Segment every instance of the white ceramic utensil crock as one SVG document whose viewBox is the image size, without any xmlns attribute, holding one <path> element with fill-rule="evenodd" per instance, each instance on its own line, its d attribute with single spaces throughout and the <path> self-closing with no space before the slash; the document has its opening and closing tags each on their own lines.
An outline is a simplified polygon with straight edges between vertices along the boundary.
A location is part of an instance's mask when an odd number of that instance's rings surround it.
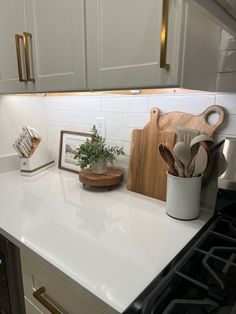
<svg viewBox="0 0 236 314">
<path fill-rule="evenodd" d="M 201 183 L 202 177 L 203 176 L 186 178 L 187 177 L 179 177 L 171 175 L 167 173 L 167 188 L 166 209 L 166 213 L 170 216 L 177 219 L 184 220 L 192 220 L 198 218 L 200 210 Z"/>
</svg>

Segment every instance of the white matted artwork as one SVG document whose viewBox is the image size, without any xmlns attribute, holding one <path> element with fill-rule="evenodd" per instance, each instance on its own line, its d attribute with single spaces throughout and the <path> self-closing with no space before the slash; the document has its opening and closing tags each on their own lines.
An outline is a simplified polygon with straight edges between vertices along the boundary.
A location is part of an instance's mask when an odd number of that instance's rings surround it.
<svg viewBox="0 0 236 314">
<path fill-rule="evenodd" d="M 77 148 L 86 141 L 87 138 L 93 138 L 93 133 L 87 133 L 77 132 L 71 131 L 61 130 L 60 140 L 59 159 L 58 167 L 61 169 L 73 172 L 78 173 L 80 169 L 78 165 L 78 161 L 74 159 L 75 154 L 76 156 Z"/>
</svg>

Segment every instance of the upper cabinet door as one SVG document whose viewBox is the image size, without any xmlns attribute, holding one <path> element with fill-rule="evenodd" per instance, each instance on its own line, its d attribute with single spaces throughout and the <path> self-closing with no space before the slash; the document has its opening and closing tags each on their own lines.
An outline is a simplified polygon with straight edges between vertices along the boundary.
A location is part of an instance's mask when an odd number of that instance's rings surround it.
<svg viewBox="0 0 236 314">
<path fill-rule="evenodd" d="M 23 38 L 22 34 L 26 31 L 27 27 L 26 22 L 25 0 L 0 0 L 0 93 L 19 92 L 23 92 L 29 90 L 29 85 L 25 82 L 20 82 L 19 77 L 17 57 L 16 48 L 16 41 L 15 34 L 21 35 L 17 37 L 18 45 L 19 66 L 20 66 L 22 74 L 22 80 L 26 80 L 25 65 L 25 60 L 23 44 Z"/>
<path fill-rule="evenodd" d="M 84 29 L 84 0 L 26 0 L 27 8 L 27 14 L 29 22 L 28 32 L 29 32 L 28 38 L 29 44 L 32 40 L 32 59 L 30 63 L 30 75 L 36 80 L 36 90 L 39 92 L 51 91 L 80 90 L 85 89 L 86 85 L 85 74 L 85 52 Z"/>
<path fill-rule="evenodd" d="M 146 87 L 176 85 L 179 79 L 178 75 L 179 53 L 181 30 L 182 6 L 182 1 L 178 0 L 170 0 L 168 10 L 166 11 L 168 18 L 168 28 L 166 60 L 170 66 L 169 70 L 160 67 L 161 33 L 163 19 L 165 19 L 165 14 L 163 14 L 163 4 L 167 1 L 157 0 L 86 0 L 87 40 L 88 85 L 89 89 Z"/>
</svg>

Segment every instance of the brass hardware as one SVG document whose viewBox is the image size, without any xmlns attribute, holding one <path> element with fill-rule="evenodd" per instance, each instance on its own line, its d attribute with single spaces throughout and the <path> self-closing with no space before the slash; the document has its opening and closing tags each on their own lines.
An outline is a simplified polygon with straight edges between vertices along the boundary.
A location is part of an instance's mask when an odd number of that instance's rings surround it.
<svg viewBox="0 0 236 314">
<path fill-rule="evenodd" d="M 50 313 L 55 314 L 63 314 L 63 312 L 61 311 L 54 305 L 44 296 L 42 294 L 46 292 L 46 291 L 45 287 L 42 287 L 40 288 L 34 292 L 33 293 L 34 298 L 36 298 Z"/>
<path fill-rule="evenodd" d="M 170 66 L 170 64 L 166 63 L 167 46 L 167 42 L 168 24 L 168 18 L 169 4 L 169 0 L 163 0 L 163 7 L 162 18 L 161 37 L 161 42 L 160 61 L 160 67 L 169 70 Z"/>
<path fill-rule="evenodd" d="M 27 80 L 25 79 L 23 79 L 22 68 L 21 58 L 20 43 L 20 39 L 23 40 L 23 36 L 18 34 L 15 34 L 16 51 L 17 55 L 18 72 L 19 80 L 21 82 L 27 82 Z"/>
<path fill-rule="evenodd" d="M 23 32 L 23 40 L 25 51 L 26 67 L 26 71 L 27 81 L 35 82 L 35 79 L 33 78 L 31 78 L 30 69 L 30 53 L 28 41 L 28 36 L 31 40 L 32 38 L 32 34 L 27 32 Z"/>
</svg>

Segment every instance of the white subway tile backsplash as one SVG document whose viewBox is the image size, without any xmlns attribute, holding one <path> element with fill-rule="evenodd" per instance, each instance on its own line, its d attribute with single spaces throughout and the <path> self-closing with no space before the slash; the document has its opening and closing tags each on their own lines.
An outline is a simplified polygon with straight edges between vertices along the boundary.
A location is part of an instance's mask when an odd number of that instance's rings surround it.
<svg viewBox="0 0 236 314">
<path fill-rule="evenodd" d="M 82 124 L 90 124 L 91 126 L 91 128 L 96 121 L 96 117 L 101 116 L 101 113 L 99 112 L 90 112 L 70 111 L 68 117 L 68 121 L 71 122 L 76 122 Z"/>
<path fill-rule="evenodd" d="M 0 130 L 4 131 L 3 127 L 10 129 L 12 125 L 11 135 L 8 140 L 4 142 L 4 149 L 10 145 L 17 131 L 16 128 L 20 128 L 21 124 L 26 123 L 40 129 L 47 142 L 50 151 L 56 159 L 58 158 L 60 134 L 60 129 L 84 132 L 89 132 L 97 117 L 104 117 L 106 120 L 106 137 L 108 145 L 124 146 L 125 156 L 119 156 L 115 164 L 123 168 L 127 178 L 127 168 L 128 170 L 132 130 L 135 128 L 143 128 L 149 120 L 149 110 L 155 106 L 161 109 L 161 112 L 178 111 L 183 111 L 195 114 L 202 113 L 208 106 L 216 104 L 223 106 L 226 110 L 226 120 L 224 124 L 217 132 L 215 138 L 217 142 L 228 135 L 236 137 L 236 93 L 195 93 L 181 94 L 162 94 L 139 96 L 116 95 L 112 96 L 97 96 L 29 97 L 1 97 L 0 108 L 1 117 Z M 216 164 L 216 170 L 202 192 L 202 201 L 210 206 L 214 205 L 217 187 L 218 167 Z M 214 123 L 216 115 L 211 118 L 210 122 Z M 16 114 L 17 119 L 13 119 Z"/>
<path fill-rule="evenodd" d="M 59 142 L 54 142 L 48 141 L 47 145 L 50 152 L 54 154 L 59 154 Z"/>
<path fill-rule="evenodd" d="M 116 140 L 106 139 L 106 144 L 109 146 L 117 146 L 122 147 L 123 146 L 123 142 L 120 140 Z"/>
<path fill-rule="evenodd" d="M 122 145 L 124 149 L 125 155 L 129 156 L 130 154 L 130 152 L 131 142 L 129 142 L 123 141 Z"/>
<path fill-rule="evenodd" d="M 125 113 L 124 116 L 124 120 L 123 125 L 132 128 L 142 128 L 148 123 L 149 117 L 149 113 Z"/>
<path fill-rule="evenodd" d="M 197 94 L 175 95 L 176 94 L 168 95 L 155 95 L 149 96 L 149 110 L 154 107 L 158 107 L 161 111 L 162 112 L 177 111 L 189 112 L 187 113 L 197 114 L 201 113 L 209 106 L 214 105 L 215 97 L 216 96 L 212 93 L 206 94 L 199 93 L 201 94 Z"/>
<path fill-rule="evenodd" d="M 236 114 L 236 93 L 224 93 L 220 94 L 216 94 L 216 104 L 217 104 L 225 108 L 228 114 Z"/>
<path fill-rule="evenodd" d="M 50 132 L 50 131 L 52 132 L 56 132 L 62 130 L 66 130 L 67 128 L 67 122 L 62 122 L 58 121 L 60 122 L 54 121 L 47 121 L 47 131 Z"/>
<path fill-rule="evenodd" d="M 124 146 L 125 156 L 119 156 L 115 164 L 124 169 L 127 177 L 127 173 L 129 162 L 130 147 L 132 130 L 135 128 L 142 128 L 148 123 L 149 117 L 149 110 L 155 106 L 160 108 L 161 112 L 178 111 L 183 111 L 195 114 L 200 114 L 210 105 L 218 104 L 224 107 L 226 111 L 226 117 L 224 125 L 218 130 L 215 139 L 217 142 L 228 135 L 232 135 L 236 136 L 236 94 L 210 93 L 196 93 L 192 94 L 151 95 L 147 96 L 120 96 L 70 97 L 57 101 L 57 98 L 46 98 L 47 125 L 48 143 L 50 151 L 56 156 L 59 148 L 59 132 L 61 128 L 76 131 L 86 132 L 90 130 L 92 126 L 96 121 L 96 117 L 104 117 L 106 120 L 106 134 L 107 144 L 110 145 Z M 210 206 L 214 206 L 217 188 L 218 166 L 216 163 L 216 168 L 209 181 L 204 188 L 202 194 L 202 202 Z M 212 124 L 216 122 L 218 118 L 217 114 L 213 114 L 208 120 Z"/>
<path fill-rule="evenodd" d="M 66 110 L 67 103 L 67 99 L 64 97 L 47 97 L 46 100 L 46 110 L 49 111 L 51 110 L 56 111 L 60 110 L 58 111 Z"/>
<path fill-rule="evenodd" d="M 117 140 L 121 140 L 130 141 L 131 139 L 132 128 L 124 127 L 109 126 L 108 124 L 107 129 L 107 137 L 108 139 Z"/>
<path fill-rule="evenodd" d="M 120 126 L 124 125 L 124 116 L 125 114 L 121 112 L 100 112 L 99 115 L 99 117 L 105 117 L 106 119 L 106 123 L 107 125 Z"/>
<path fill-rule="evenodd" d="M 53 143 L 58 144 L 60 141 L 60 132 L 59 130 L 55 131 L 53 131 L 49 130 L 47 133 L 47 143 Z"/>
<path fill-rule="evenodd" d="M 118 156 L 114 162 L 114 166 L 116 166 L 126 170 L 128 170 L 129 161 L 129 157 L 127 156 Z"/>
<path fill-rule="evenodd" d="M 47 110 L 46 117 L 48 121 L 68 121 L 70 119 L 71 113 L 70 111 L 65 111 L 67 110 L 61 111 L 53 110 L 49 110 L 48 112 Z"/>
<path fill-rule="evenodd" d="M 67 110 L 70 110 L 75 111 L 73 110 L 79 111 L 92 112 L 97 111 L 101 111 L 101 98 L 97 96 L 81 96 L 79 97 L 68 97 L 67 102 Z"/>
<path fill-rule="evenodd" d="M 75 122 L 68 122 L 67 129 L 68 130 L 78 132 L 89 132 L 91 129 L 91 124 L 83 124 Z"/>
<path fill-rule="evenodd" d="M 148 110 L 148 97 L 144 96 L 122 96 L 120 97 L 103 97 L 102 100 L 102 111 L 115 112 L 147 112 Z"/>
<path fill-rule="evenodd" d="M 226 115 L 225 117 L 225 121 L 223 125 L 217 130 L 217 134 L 218 133 L 226 135 L 230 135 L 235 134 L 236 136 L 236 115 L 234 114 L 232 115 Z"/>
</svg>

